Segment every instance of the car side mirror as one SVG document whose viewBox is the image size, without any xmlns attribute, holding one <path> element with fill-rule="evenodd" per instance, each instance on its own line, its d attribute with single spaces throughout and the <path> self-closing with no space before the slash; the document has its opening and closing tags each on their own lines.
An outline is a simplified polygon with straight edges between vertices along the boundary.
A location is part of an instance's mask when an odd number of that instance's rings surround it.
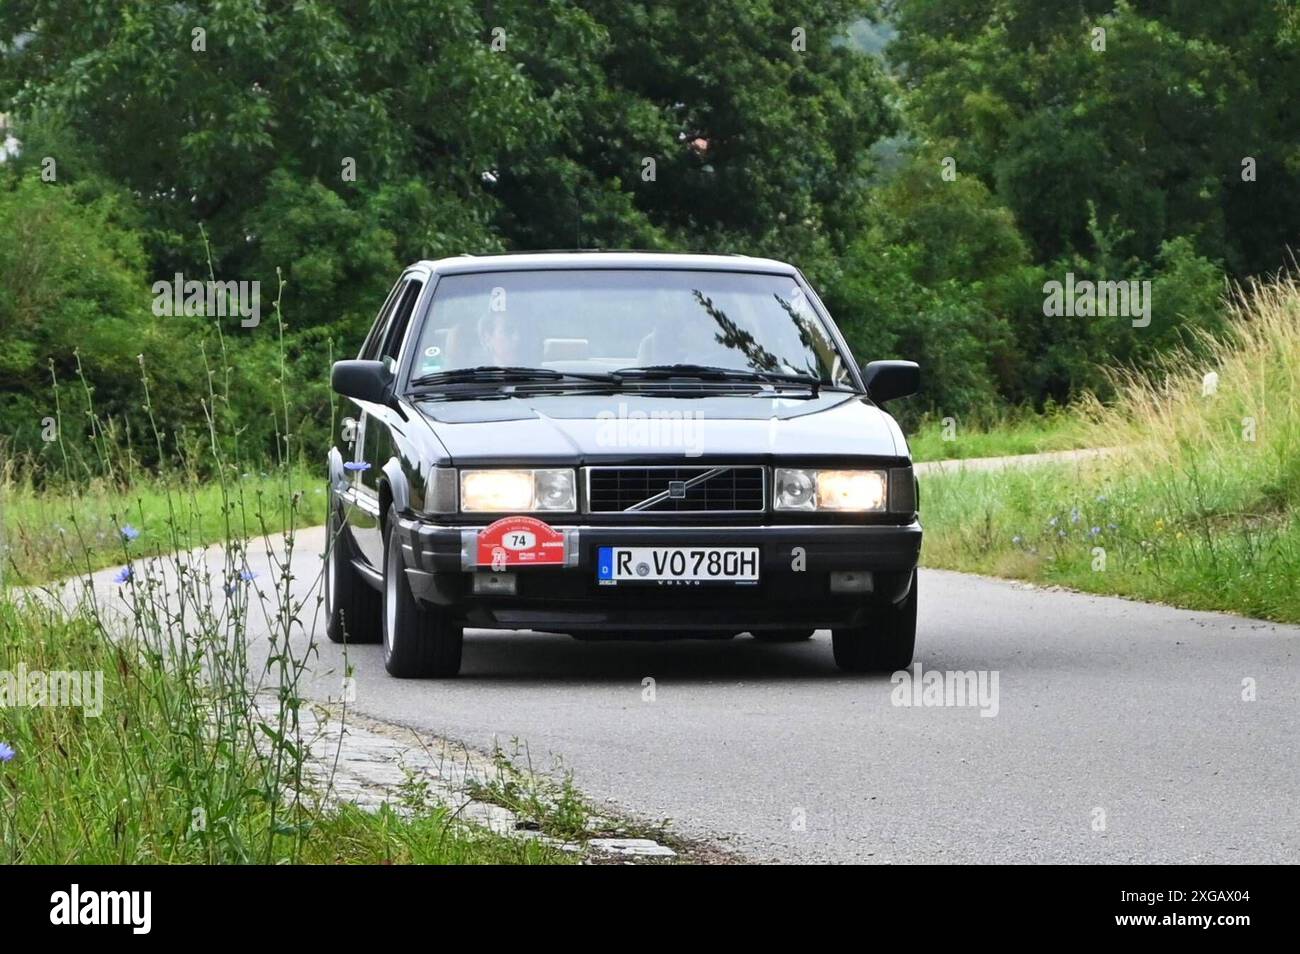
<svg viewBox="0 0 1300 954">
<path fill-rule="evenodd" d="M 331 378 L 332 389 L 339 394 L 362 401 L 379 404 L 388 404 L 392 396 L 393 375 L 381 361 L 365 360 L 343 360 L 333 363 Z"/>
<path fill-rule="evenodd" d="M 862 368 L 863 382 L 871 399 L 878 404 L 916 393 L 920 386 L 920 374 L 917 362 L 898 360 L 871 361 Z"/>
</svg>

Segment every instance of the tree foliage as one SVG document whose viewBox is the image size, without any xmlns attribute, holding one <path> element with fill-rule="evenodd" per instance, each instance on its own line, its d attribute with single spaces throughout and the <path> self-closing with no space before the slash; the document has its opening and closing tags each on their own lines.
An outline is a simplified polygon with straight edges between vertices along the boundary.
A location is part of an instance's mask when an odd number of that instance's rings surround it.
<svg viewBox="0 0 1300 954">
<path fill-rule="evenodd" d="M 923 138 L 950 144 L 959 169 L 980 178 L 1014 213 L 1040 261 L 1096 252 L 1090 218 L 1115 225 L 1118 254 L 1153 263 L 1165 242 L 1186 235 L 1202 256 L 1223 262 L 1237 275 L 1281 268 L 1300 219 L 1300 118 L 1292 106 L 1300 85 L 1300 17 L 1293 3 L 1257 0 L 1220 4 L 1084 0 L 1047 4 L 1026 0 L 899 0 L 893 7 L 900 36 L 889 50 L 906 90 L 909 115 Z M 1243 178 L 1246 160 L 1254 160 L 1254 181 Z"/>
<path fill-rule="evenodd" d="M 1294 110 L 1300 19 L 1291 4 L 1259 0 L 1224 5 L 1098 0 L 890 0 L 880 12 L 867 0 L 632 0 L 372 0 L 207 0 L 170 4 L 84 0 L 10 0 L 0 7 L 0 106 L 22 147 L 0 170 L 0 430 L 31 450 L 51 369 L 63 380 L 81 359 L 94 393 L 125 420 L 138 418 L 126 367 L 142 353 L 166 402 L 168 439 L 201 428 L 210 383 L 245 377 L 210 409 L 240 421 L 248 448 L 277 453 L 276 428 L 316 439 L 330 418 L 323 371 L 330 357 L 351 352 L 400 267 L 411 260 L 470 252 L 583 246 L 743 252 L 793 260 L 812 277 L 862 357 L 915 357 L 925 364 L 925 391 L 906 416 L 1068 400 L 1082 389 L 1105 389 L 1102 365 L 1143 364 L 1196 329 L 1215 331 L 1224 272 L 1240 277 L 1280 266 L 1300 215 L 1300 120 Z M 149 284 L 177 273 L 203 278 L 258 281 L 284 311 L 254 329 L 152 315 Z M 1094 280 L 1151 280 L 1152 325 L 1046 316 L 1043 285 L 1068 273 Z M 287 417 L 272 395 L 282 382 L 294 397 Z"/>
</svg>

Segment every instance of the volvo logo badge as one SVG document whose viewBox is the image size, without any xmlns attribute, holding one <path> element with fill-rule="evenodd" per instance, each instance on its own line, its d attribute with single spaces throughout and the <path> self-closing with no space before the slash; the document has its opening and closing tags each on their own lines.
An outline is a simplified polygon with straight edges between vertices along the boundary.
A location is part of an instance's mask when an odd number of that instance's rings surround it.
<svg viewBox="0 0 1300 954">
<path fill-rule="evenodd" d="M 687 494 L 687 490 L 685 481 L 677 480 L 671 480 L 668 485 L 668 494 L 670 499 L 684 499 Z"/>
</svg>

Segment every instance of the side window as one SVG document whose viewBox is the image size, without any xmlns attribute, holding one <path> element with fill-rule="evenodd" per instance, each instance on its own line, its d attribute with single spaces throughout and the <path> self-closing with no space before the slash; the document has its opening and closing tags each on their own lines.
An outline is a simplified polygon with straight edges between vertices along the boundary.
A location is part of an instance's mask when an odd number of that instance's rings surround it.
<svg viewBox="0 0 1300 954">
<path fill-rule="evenodd" d="M 381 357 L 390 359 L 396 363 L 411 316 L 424 284 L 418 280 L 410 280 L 401 295 L 392 319 L 385 334 Z"/>
<path fill-rule="evenodd" d="M 385 333 L 394 310 L 402 299 L 402 292 L 410 283 L 403 278 L 394 287 L 379 314 L 363 346 L 362 351 L 359 357 L 363 360 L 377 360 L 381 354 L 381 345 L 385 337 Z"/>
</svg>

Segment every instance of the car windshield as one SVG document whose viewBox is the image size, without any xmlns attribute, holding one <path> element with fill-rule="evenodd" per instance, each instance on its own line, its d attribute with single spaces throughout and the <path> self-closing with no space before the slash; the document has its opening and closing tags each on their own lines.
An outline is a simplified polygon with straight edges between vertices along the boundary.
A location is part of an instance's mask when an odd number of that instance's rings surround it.
<svg viewBox="0 0 1300 954">
<path fill-rule="evenodd" d="M 411 372 L 411 380 L 475 369 L 508 369 L 517 375 L 529 368 L 564 374 L 598 376 L 621 370 L 629 377 L 680 373 L 684 376 L 806 376 L 826 386 L 853 386 L 845 364 L 803 288 L 791 277 L 772 274 L 704 270 L 576 269 L 476 273 L 441 277 L 423 324 Z"/>
</svg>

